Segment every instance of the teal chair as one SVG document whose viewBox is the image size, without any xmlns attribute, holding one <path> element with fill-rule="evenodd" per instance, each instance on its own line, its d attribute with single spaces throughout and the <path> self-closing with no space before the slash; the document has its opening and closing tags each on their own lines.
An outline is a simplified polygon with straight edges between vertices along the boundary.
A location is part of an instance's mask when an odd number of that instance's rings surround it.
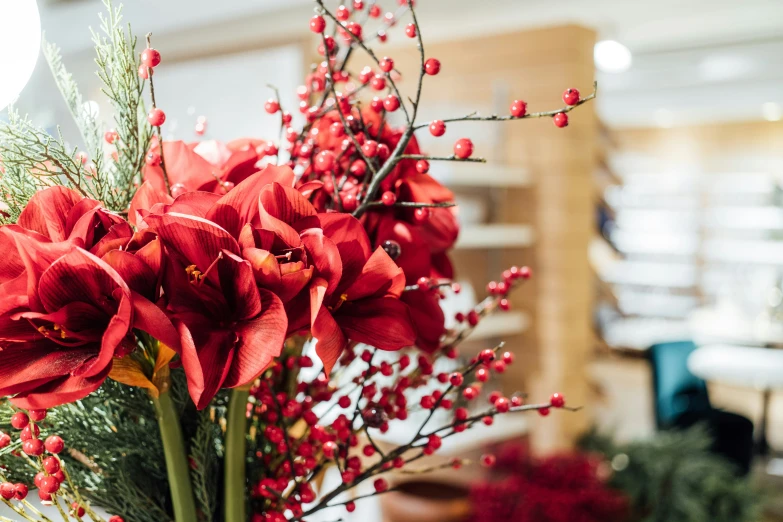
<svg viewBox="0 0 783 522">
<path fill-rule="evenodd" d="M 652 367 L 656 422 L 658 429 L 685 429 L 697 424 L 706 425 L 714 440 L 712 450 L 735 463 L 740 474 L 747 474 L 750 469 L 753 452 L 753 423 L 748 419 L 740 415 L 713 408 L 710 403 L 706 383 L 688 370 L 687 358 L 697 348 L 691 341 L 659 343 L 651 347 L 649 353 Z"/>
</svg>

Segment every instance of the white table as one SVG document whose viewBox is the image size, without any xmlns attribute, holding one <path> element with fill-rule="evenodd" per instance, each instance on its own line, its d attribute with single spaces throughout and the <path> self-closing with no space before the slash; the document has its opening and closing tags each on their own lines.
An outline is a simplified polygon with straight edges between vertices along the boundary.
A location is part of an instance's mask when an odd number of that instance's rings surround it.
<svg viewBox="0 0 783 522">
<path fill-rule="evenodd" d="M 763 394 L 763 408 L 757 443 L 758 452 L 765 455 L 769 448 L 766 435 L 768 423 L 770 395 L 773 389 L 783 389 L 783 350 L 746 346 L 722 344 L 700 346 L 689 357 L 687 362 L 688 368 L 693 374 L 705 380 L 716 381 L 761 390 Z"/>
</svg>

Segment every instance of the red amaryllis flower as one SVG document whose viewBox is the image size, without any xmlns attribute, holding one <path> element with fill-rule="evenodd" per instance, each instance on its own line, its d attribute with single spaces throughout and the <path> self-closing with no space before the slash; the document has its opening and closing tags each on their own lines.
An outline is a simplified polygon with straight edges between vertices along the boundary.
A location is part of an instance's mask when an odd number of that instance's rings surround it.
<svg viewBox="0 0 783 522">
<path fill-rule="evenodd" d="M 181 345 L 179 352 L 188 379 L 190 395 L 199 409 L 206 407 L 220 388 L 231 388 L 246 384 L 258 377 L 281 352 L 287 329 L 287 319 L 281 300 L 273 293 L 256 285 L 251 264 L 241 257 L 238 243 L 225 229 L 203 218 L 176 213 L 149 214 L 144 220 L 160 237 L 166 252 L 163 285 L 167 298 L 166 309 L 180 333 Z"/>
<path fill-rule="evenodd" d="M 125 355 L 135 347 L 132 327 L 143 327 L 156 338 L 171 339 L 173 328 L 161 311 L 153 306 L 144 306 L 143 299 L 134 299 L 131 291 L 115 270 L 95 256 L 69 242 L 52 243 L 39 235 L 14 226 L 0 228 L 0 245 L 22 263 L 5 263 L 0 271 L 0 288 L 5 306 L 14 303 L 14 307 L 4 306 L 0 318 L 0 396 L 13 396 L 12 401 L 24 408 L 47 408 L 82 398 L 98 388 L 110 371 L 113 357 Z M 135 318 L 143 319 L 136 324 Z"/>
<path fill-rule="evenodd" d="M 130 236 L 132 230 L 128 223 L 118 215 L 107 210 L 98 201 L 84 197 L 73 190 L 60 186 L 54 186 L 36 193 L 19 216 L 18 225 L 26 229 L 37 232 L 54 242 L 71 240 L 77 245 L 99 256 L 104 252 L 119 245 L 118 238 Z"/>
<path fill-rule="evenodd" d="M 177 194 L 193 191 L 205 191 L 223 194 L 259 170 L 257 164 L 264 156 L 266 142 L 261 140 L 243 139 L 225 143 L 214 141 L 207 141 L 189 144 L 181 141 L 163 141 L 163 154 L 170 185 L 172 187 L 178 186 Z M 147 166 L 144 170 L 144 180 L 150 182 L 155 189 L 164 194 L 166 193 L 163 169 L 159 166 Z M 159 154 L 159 146 L 156 142 L 150 149 L 150 154 Z"/>
<path fill-rule="evenodd" d="M 342 214 L 321 214 L 320 218 L 324 231 L 324 236 L 313 235 L 305 245 L 308 250 L 317 250 L 327 241 L 331 241 L 340 252 L 343 266 L 342 275 L 336 288 L 331 290 L 327 279 L 318 271 L 310 288 L 310 308 L 313 337 L 317 339 L 316 350 L 328 373 L 350 340 L 367 344 L 383 350 L 395 350 L 415 344 L 416 334 L 408 306 L 400 299 L 405 286 L 405 274 L 380 247 L 369 256 L 370 248 L 369 241 L 355 218 Z"/>
</svg>

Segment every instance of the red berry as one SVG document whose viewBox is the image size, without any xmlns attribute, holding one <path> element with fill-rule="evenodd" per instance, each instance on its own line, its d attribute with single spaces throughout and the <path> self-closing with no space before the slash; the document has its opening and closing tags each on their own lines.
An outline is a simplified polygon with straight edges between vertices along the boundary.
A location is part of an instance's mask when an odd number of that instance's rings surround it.
<svg viewBox="0 0 783 522">
<path fill-rule="evenodd" d="M 383 110 L 385 110 L 384 104 L 384 100 L 378 97 L 373 97 L 373 98 L 370 103 L 370 107 L 374 112 L 379 113 L 383 112 Z"/>
<path fill-rule="evenodd" d="M 426 395 L 421 398 L 420 403 L 421 407 L 428 410 L 433 408 L 435 403 L 435 401 L 432 396 Z"/>
<path fill-rule="evenodd" d="M 519 268 L 519 276 L 524 279 L 530 279 L 532 276 L 532 272 L 530 268 L 526 266 Z"/>
<path fill-rule="evenodd" d="M 150 151 L 146 156 L 145 159 L 146 164 L 153 167 L 159 166 L 161 163 L 161 157 L 159 153 Z"/>
<path fill-rule="evenodd" d="M 457 372 L 453 372 L 449 377 L 449 380 L 452 385 L 457 387 L 462 385 L 464 381 L 464 378 L 462 374 Z"/>
<path fill-rule="evenodd" d="M 547 407 L 543 407 L 545 408 L 539 408 L 538 411 L 539 415 L 544 416 L 548 416 L 550 413 L 550 409 Z"/>
<path fill-rule="evenodd" d="M 430 289 L 430 284 L 431 282 L 429 278 L 422 276 L 417 281 L 417 286 L 419 290 L 425 291 Z"/>
<path fill-rule="evenodd" d="M 386 86 L 386 78 L 380 74 L 376 74 L 370 81 L 372 88 L 377 91 L 383 90 Z"/>
<path fill-rule="evenodd" d="M 161 126 L 165 121 L 166 117 L 165 112 L 158 108 L 153 108 L 149 113 L 147 118 L 150 125 L 157 127 Z"/>
<path fill-rule="evenodd" d="M 10 445 L 11 441 L 11 437 L 7 434 L 3 432 L 0 432 L 0 449 L 2 449 Z"/>
<path fill-rule="evenodd" d="M 492 366 L 493 370 L 497 372 L 498 373 L 504 373 L 506 369 L 506 365 L 504 361 L 500 360 L 498 360 L 493 362 Z"/>
<path fill-rule="evenodd" d="M 459 421 L 465 421 L 468 417 L 468 411 L 465 407 L 460 407 L 455 410 L 455 419 Z"/>
<path fill-rule="evenodd" d="M 480 316 L 478 314 L 475 310 L 470 310 L 467 315 L 467 320 L 470 326 L 474 327 L 478 324 L 480 320 Z"/>
<path fill-rule="evenodd" d="M 484 416 L 482 419 L 482 423 L 488 426 L 490 426 L 494 423 L 494 419 L 493 417 L 488 415 L 489 416 Z"/>
<path fill-rule="evenodd" d="M 378 145 L 378 157 L 383 161 L 385 161 L 390 156 L 391 152 L 391 151 L 387 145 L 383 143 L 382 143 Z"/>
<path fill-rule="evenodd" d="M 50 495 L 55 493 L 59 490 L 60 486 L 60 481 L 56 477 L 52 476 L 44 476 L 40 481 L 39 487 L 40 491 Z"/>
<path fill-rule="evenodd" d="M 384 205 L 389 206 L 391 206 L 395 204 L 396 200 L 397 199 L 395 194 L 391 191 L 387 191 L 382 194 L 382 195 L 381 199 Z"/>
<path fill-rule="evenodd" d="M 372 5 L 369 10 L 369 16 L 373 18 L 377 18 L 381 16 L 382 12 L 380 6 L 376 5 Z"/>
<path fill-rule="evenodd" d="M 466 400 L 470 400 L 475 399 L 478 395 L 478 391 L 475 387 L 469 386 L 463 390 L 463 395 Z"/>
<path fill-rule="evenodd" d="M 346 212 L 352 212 L 358 208 L 358 200 L 354 194 L 348 194 L 342 198 L 342 202 L 343 208 Z"/>
<path fill-rule="evenodd" d="M 16 429 L 20 430 L 26 427 L 29 423 L 29 419 L 28 415 L 22 412 L 17 412 L 12 416 L 11 421 L 11 425 Z"/>
<path fill-rule="evenodd" d="M 8 482 L 0 484 L 0 497 L 6 500 L 12 500 L 15 495 L 15 488 L 13 484 Z"/>
<path fill-rule="evenodd" d="M 514 354 L 510 352 L 504 352 L 502 356 L 503 361 L 508 365 L 512 364 L 514 360 Z"/>
<path fill-rule="evenodd" d="M 27 485 L 21 483 L 17 483 L 14 487 L 14 495 L 15 499 L 20 501 L 25 499 L 29 493 L 29 489 Z"/>
<path fill-rule="evenodd" d="M 505 413 L 509 411 L 511 405 L 509 400 L 505 397 L 501 397 L 495 401 L 494 405 L 497 411 L 501 413 Z"/>
<path fill-rule="evenodd" d="M 491 349 L 483 349 L 479 354 L 479 358 L 482 362 L 487 363 L 492 362 L 495 358 L 495 352 Z"/>
<path fill-rule="evenodd" d="M 519 100 L 515 100 L 512 104 L 510 110 L 511 115 L 517 118 L 520 118 L 526 115 L 527 104 L 523 101 Z"/>
<path fill-rule="evenodd" d="M 52 454 L 58 454 L 63 451 L 64 447 L 64 442 L 61 437 L 55 435 L 51 435 L 46 439 L 45 444 L 46 451 Z"/>
<path fill-rule="evenodd" d="M 363 450 L 363 454 L 368 457 L 374 456 L 375 452 L 375 448 L 371 445 L 369 444 L 364 446 Z"/>
<path fill-rule="evenodd" d="M 336 157 L 334 153 L 330 150 L 323 150 L 316 155 L 315 162 L 315 166 L 317 171 L 322 172 L 327 172 L 331 170 L 334 166 Z"/>
<path fill-rule="evenodd" d="M 496 458 L 494 455 L 490 454 L 486 454 L 481 456 L 481 462 L 484 467 L 492 467 L 494 466 L 496 462 Z"/>
<path fill-rule="evenodd" d="M 153 75 L 153 70 L 148 67 L 144 65 L 140 65 L 138 68 L 138 73 L 139 77 L 145 80 L 149 79 L 149 77 Z"/>
<path fill-rule="evenodd" d="M 399 109 L 400 105 L 400 99 L 395 95 L 389 94 L 386 98 L 383 103 L 384 108 L 389 112 L 393 112 Z"/>
<path fill-rule="evenodd" d="M 42 464 L 43 468 L 48 474 L 52 475 L 56 473 L 60 470 L 60 462 L 57 457 L 50 456 L 43 459 Z"/>
<path fill-rule="evenodd" d="M 376 492 L 381 493 L 387 490 L 388 488 L 388 483 L 385 479 L 381 478 L 379 478 L 374 481 L 374 487 Z"/>
<path fill-rule="evenodd" d="M 335 14 L 336 18 L 341 21 L 347 21 L 350 17 L 350 12 L 348 8 L 344 5 L 340 5 L 342 6 L 339 6 Z"/>
<path fill-rule="evenodd" d="M 426 74 L 431 75 L 437 75 L 441 69 L 441 65 L 440 61 L 434 58 L 429 58 L 425 63 L 424 67 Z"/>
<path fill-rule="evenodd" d="M 462 159 L 467 159 L 471 157 L 473 153 L 473 144 L 471 140 L 466 138 L 462 138 L 457 141 L 454 146 L 454 153 L 457 158 Z"/>
<path fill-rule="evenodd" d="M 118 138 L 118 134 L 116 130 L 110 130 L 105 132 L 104 137 L 105 141 L 110 144 L 113 144 L 116 140 Z"/>
<path fill-rule="evenodd" d="M 355 511 L 356 507 L 355 502 L 351 501 L 350 501 L 345 504 L 345 508 L 347 512 L 351 513 Z"/>
<path fill-rule="evenodd" d="M 84 508 L 76 502 L 71 503 L 71 513 L 72 513 L 78 518 L 80 518 L 84 516 L 86 512 Z"/>
<path fill-rule="evenodd" d="M 43 442 L 39 439 L 30 439 L 23 442 L 22 448 L 24 452 L 28 455 L 33 456 L 38 456 L 42 455 L 44 450 L 44 446 Z"/>
<path fill-rule="evenodd" d="M 489 371 L 485 368 L 479 368 L 476 372 L 476 379 L 480 382 L 487 382 L 489 378 Z"/>
<path fill-rule="evenodd" d="M 346 409 L 351 406 L 351 400 L 349 396 L 343 396 L 339 398 L 338 403 L 341 408 Z"/>
<path fill-rule="evenodd" d="M 568 126 L 568 115 L 565 113 L 556 113 L 553 118 L 554 125 L 559 128 L 563 128 Z"/>
<path fill-rule="evenodd" d="M 558 408 L 562 408 L 565 404 L 565 400 L 562 394 L 558 393 L 554 393 L 550 398 L 550 403 L 552 407 Z"/>
<path fill-rule="evenodd" d="M 323 452 L 325 457 L 329 459 L 333 458 L 337 451 L 338 447 L 336 443 L 332 441 L 327 441 L 323 446 Z"/>
<path fill-rule="evenodd" d="M 280 105 L 278 101 L 274 99 L 269 99 L 265 104 L 265 111 L 270 114 L 274 114 L 280 110 Z"/>
<path fill-rule="evenodd" d="M 445 123 L 441 120 L 434 120 L 429 126 L 430 133 L 435 137 L 439 137 L 444 135 L 446 131 L 446 127 Z"/>
<path fill-rule="evenodd" d="M 419 224 L 426 223 L 424 222 L 428 221 L 431 215 L 431 208 L 421 207 L 415 209 L 414 214 L 414 221 Z"/>
<path fill-rule="evenodd" d="M 416 26 L 414 23 L 410 23 L 406 26 L 405 31 L 406 35 L 410 38 L 415 38 L 417 35 L 417 31 Z"/>
<path fill-rule="evenodd" d="M 29 424 L 21 431 L 20 438 L 23 441 L 29 440 L 33 438 L 37 438 L 40 434 L 40 430 L 37 425 L 33 424 Z"/>
<path fill-rule="evenodd" d="M 511 404 L 513 407 L 517 407 L 523 405 L 523 401 L 521 397 L 517 396 L 513 396 L 512 398 L 511 396 Z"/>
<path fill-rule="evenodd" d="M 109 518 L 108 522 L 125 522 L 123 518 L 115 515 Z"/>
<path fill-rule="evenodd" d="M 382 71 L 387 72 L 387 73 L 392 71 L 394 67 L 394 60 L 389 57 L 385 57 L 379 61 L 379 66 Z"/>
<path fill-rule="evenodd" d="M 352 175 L 358 178 L 362 177 L 366 174 L 367 167 L 366 163 L 360 159 L 356 159 L 351 165 L 349 170 Z"/>
<path fill-rule="evenodd" d="M 326 22 L 324 18 L 320 15 L 316 15 L 311 18 L 310 23 L 310 30 L 315 33 L 323 33 L 326 26 Z"/>
<path fill-rule="evenodd" d="M 363 0 L 354 0 L 353 5 L 354 9 L 357 10 L 361 10 L 364 8 L 364 4 Z"/>
<path fill-rule="evenodd" d="M 372 158 L 376 156 L 378 152 L 378 142 L 373 140 L 367 140 L 362 147 L 362 151 L 365 156 L 369 158 Z"/>
<path fill-rule="evenodd" d="M 156 49 L 152 48 L 147 48 L 142 52 L 141 57 L 141 63 L 149 68 L 153 68 L 157 66 L 161 61 L 161 55 Z"/>
<path fill-rule="evenodd" d="M 580 94 L 578 90 L 573 88 L 569 88 L 564 92 L 563 96 L 563 100 L 567 105 L 572 106 L 576 105 L 580 99 Z"/>
<path fill-rule="evenodd" d="M 511 306 L 509 300 L 505 298 L 504 298 L 499 301 L 499 308 L 504 311 L 509 311 Z"/>
<path fill-rule="evenodd" d="M 425 174 L 429 172 L 430 166 L 429 162 L 426 160 L 419 160 L 416 164 L 416 168 L 417 172 L 421 174 Z"/>
</svg>

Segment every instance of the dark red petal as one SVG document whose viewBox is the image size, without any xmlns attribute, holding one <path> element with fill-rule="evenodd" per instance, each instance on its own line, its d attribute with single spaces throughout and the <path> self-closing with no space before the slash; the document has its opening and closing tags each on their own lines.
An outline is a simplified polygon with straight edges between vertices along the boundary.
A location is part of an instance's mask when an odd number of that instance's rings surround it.
<svg viewBox="0 0 783 522">
<path fill-rule="evenodd" d="M 306 217 L 316 216 L 316 211 L 312 204 L 297 190 L 291 187 L 284 186 L 276 183 L 265 186 L 260 193 L 260 204 L 268 214 L 290 225 L 293 225 L 302 219 Z"/>
<path fill-rule="evenodd" d="M 140 210 L 150 210 L 156 203 L 170 204 L 175 200 L 163 190 L 160 190 L 149 181 L 145 181 L 139 188 L 131 201 L 128 213 L 128 220 L 131 224 L 136 225 L 139 218 L 136 213 Z"/>
<path fill-rule="evenodd" d="M 359 275 L 351 286 L 344 291 L 348 300 L 353 301 L 371 296 L 380 297 L 386 296 L 399 297 L 405 287 L 405 273 L 394 262 L 382 248 L 378 247 L 362 269 Z"/>
<path fill-rule="evenodd" d="M 242 321 L 254 318 L 261 313 L 262 305 L 251 266 L 249 262 L 224 250 L 217 266 L 221 290 L 225 299 L 232 318 L 236 321 Z"/>
<path fill-rule="evenodd" d="M 395 350 L 414 345 L 416 338 L 416 334 L 409 311 L 408 306 L 396 298 L 386 297 L 375 299 L 368 299 L 357 302 L 347 302 L 339 309 L 336 318 L 348 338 L 353 341 L 365 343 L 383 350 Z"/>
<path fill-rule="evenodd" d="M 158 233 L 164 243 L 167 247 L 176 251 L 187 262 L 195 265 L 203 274 L 225 249 L 233 253 L 239 253 L 239 246 L 234 238 L 225 230 L 214 223 L 205 219 L 176 213 L 169 213 L 164 215 L 150 215 L 145 219 L 151 228 Z"/>
<path fill-rule="evenodd" d="M 372 248 L 366 232 L 361 222 L 349 214 L 337 213 L 323 213 L 318 215 L 324 234 L 336 244 L 341 256 L 343 271 L 346 275 L 358 273 L 372 254 Z"/>
<path fill-rule="evenodd" d="M 80 400 L 92 393 L 100 387 L 108 376 L 111 369 L 110 363 L 102 372 L 91 377 L 63 376 L 42 384 L 33 390 L 16 395 L 11 401 L 16 407 L 27 409 L 46 409 Z"/>
<path fill-rule="evenodd" d="M 275 294 L 263 289 L 259 289 L 263 311 L 257 318 L 237 324 L 236 332 L 238 339 L 230 372 L 225 381 L 224 386 L 229 388 L 243 385 L 252 382 L 267 368 L 274 358 L 280 355 L 286 335 L 287 327 L 287 317 L 281 301 Z"/>
<path fill-rule="evenodd" d="M 317 275 L 325 279 L 328 284 L 327 294 L 334 292 L 337 288 L 342 277 L 343 271 L 343 267 L 340 253 L 336 245 L 318 229 L 310 229 L 301 234 L 301 239 L 310 260 L 315 267 Z"/>
<path fill-rule="evenodd" d="M 176 324 L 178 330 L 180 334 L 181 346 L 180 354 L 188 383 L 188 390 L 193 401 L 199 410 L 206 407 L 223 384 L 230 370 L 234 355 L 233 347 L 236 336 L 235 332 L 213 328 L 208 318 L 195 316 L 188 321 L 189 327 L 183 321 Z"/>
<path fill-rule="evenodd" d="M 440 340 L 445 332 L 445 316 L 439 304 L 439 300 L 434 293 L 410 292 L 404 292 L 401 299 L 409 306 L 411 312 L 410 314 L 417 333 L 416 346 L 425 351 L 431 353 L 435 352 L 440 346 Z"/>
<path fill-rule="evenodd" d="M 180 339 L 179 334 L 168 316 L 156 305 L 141 295 L 134 292 L 133 295 L 133 327 L 140 330 L 144 331 L 170 348 L 179 353 L 181 352 Z"/>
<path fill-rule="evenodd" d="M 334 365 L 347 345 L 347 340 L 341 329 L 329 311 L 323 306 L 312 326 L 312 335 L 317 340 L 316 347 L 316 353 L 321 360 L 324 366 L 324 372 L 329 375 Z"/>
<path fill-rule="evenodd" d="M 67 219 L 70 211 L 83 197 L 73 190 L 60 186 L 54 186 L 41 191 L 34 194 L 18 218 L 18 224 L 23 227 L 37 232 L 47 237 L 53 241 L 63 241 L 68 238 Z"/>
</svg>

